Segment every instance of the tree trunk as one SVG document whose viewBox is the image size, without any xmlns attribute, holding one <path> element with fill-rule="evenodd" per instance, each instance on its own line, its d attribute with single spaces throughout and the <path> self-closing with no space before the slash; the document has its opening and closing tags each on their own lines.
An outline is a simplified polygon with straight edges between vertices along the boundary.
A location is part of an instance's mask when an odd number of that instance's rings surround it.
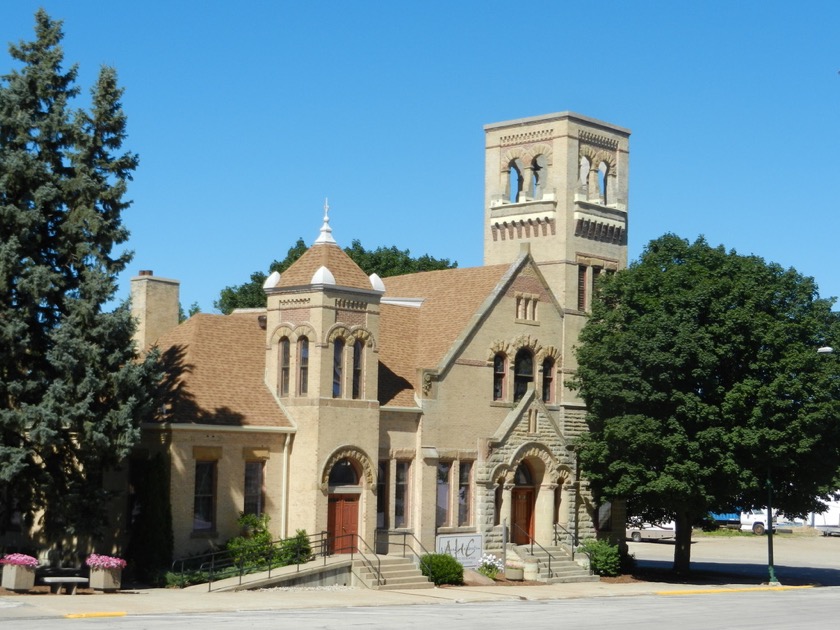
<svg viewBox="0 0 840 630">
<path fill-rule="evenodd" d="M 690 573 L 691 539 L 693 518 L 688 514 L 677 514 L 675 522 L 675 544 L 673 570 L 677 575 L 684 575 Z"/>
</svg>

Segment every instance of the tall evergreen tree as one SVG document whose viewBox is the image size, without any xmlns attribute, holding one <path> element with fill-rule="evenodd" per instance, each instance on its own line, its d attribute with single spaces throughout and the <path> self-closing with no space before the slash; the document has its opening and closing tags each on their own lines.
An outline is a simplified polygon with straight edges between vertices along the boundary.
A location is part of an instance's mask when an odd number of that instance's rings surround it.
<svg viewBox="0 0 840 630">
<path fill-rule="evenodd" d="M 64 72 L 61 24 L 41 10 L 36 13 L 35 41 L 9 46 L 11 56 L 20 66 L 0 79 L 0 437 L 0 510 L 7 523 L 12 512 L 21 512 L 28 525 L 38 513 L 47 539 L 59 543 L 65 535 L 91 537 L 98 535 L 106 521 L 107 497 L 101 482 L 101 472 L 118 464 L 139 439 L 139 420 L 151 412 L 153 387 L 158 375 L 153 356 L 138 362 L 132 339 L 134 325 L 126 304 L 106 313 L 102 308 L 117 292 L 116 278 L 132 257 L 129 251 L 114 255 L 113 250 L 129 238 L 120 216 L 127 207 L 126 185 L 138 163 L 137 155 L 121 151 L 126 125 L 115 70 L 103 67 L 91 92 L 91 109 L 70 109 L 77 94 L 75 66 Z"/>
</svg>

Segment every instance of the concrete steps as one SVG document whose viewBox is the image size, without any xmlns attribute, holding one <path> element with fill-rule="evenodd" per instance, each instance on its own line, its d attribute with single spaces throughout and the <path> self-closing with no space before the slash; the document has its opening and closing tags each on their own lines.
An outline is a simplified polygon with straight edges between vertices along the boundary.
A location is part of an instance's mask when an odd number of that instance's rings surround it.
<svg viewBox="0 0 840 630">
<path fill-rule="evenodd" d="M 414 564 L 411 559 L 393 556 L 381 555 L 377 556 L 383 580 L 383 584 L 378 584 L 374 573 L 365 561 L 358 559 L 353 561 L 353 574 L 360 583 L 369 588 L 379 590 L 416 589 L 434 588 L 434 584 L 428 580 Z M 374 558 L 369 558 L 371 562 L 375 563 Z"/>
<path fill-rule="evenodd" d="M 514 546 L 514 551 L 523 559 L 530 556 L 536 557 L 538 564 L 538 579 L 549 584 L 568 583 L 599 582 L 598 575 L 591 575 L 589 571 L 573 561 L 568 551 L 563 547 L 547 547 L 543 549 L 535 546 L 532 554 L 530 545 Z M 549 571 L 549 559 L 550 561 L 550 574 Z"/>
</svg>

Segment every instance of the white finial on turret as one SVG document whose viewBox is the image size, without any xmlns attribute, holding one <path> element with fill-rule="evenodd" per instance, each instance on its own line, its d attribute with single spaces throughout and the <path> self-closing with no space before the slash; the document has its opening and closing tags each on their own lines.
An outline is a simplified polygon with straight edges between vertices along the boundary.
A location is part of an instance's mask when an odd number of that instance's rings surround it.
<svg viewBox="0 0 840 630">
<path fill-rule="evenodd" d="M 329 210 L 328 199 L 325 197 L 324 211 L 323 224 L 320 230 L 320 233 L 314 244 L 332 243 L 336 243 L 331 234 L 332 230 L 329 225 L 329 218 L 328 214 Z"/>
</svg>

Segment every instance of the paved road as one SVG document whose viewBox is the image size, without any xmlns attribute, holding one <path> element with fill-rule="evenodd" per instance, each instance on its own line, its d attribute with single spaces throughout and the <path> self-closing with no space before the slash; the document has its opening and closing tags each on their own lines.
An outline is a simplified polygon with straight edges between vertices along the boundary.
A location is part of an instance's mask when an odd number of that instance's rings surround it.
<svg viewBox="0 0 840 630">
<path fill-rule="evenodd" d="M 20 621 L 14 624 L 15 630 L 104 630 L 138 630 L 146 628 L 220 630 L 243 627 L 249 630 L 300 629 L 349 630 L 373 628 L 399 628 L 407 630 L 457 630 L 487 628 L 513 628 L 599 630 L 606 628 L 704 630 L 736 628 L 740 630 L 764 630 L 796 628 L 835 628 L 840 610 L 840 588 L 828 588 L 779 591 L 745 591 L 702 593 L 691 595 L 618 597 L 528 602 L 451 603 L 431 605 L 265 611 L 236 611 L 201 614 L 136 615 L 127 617 L 71 620 L 56 618 Z"/>
</svg>

